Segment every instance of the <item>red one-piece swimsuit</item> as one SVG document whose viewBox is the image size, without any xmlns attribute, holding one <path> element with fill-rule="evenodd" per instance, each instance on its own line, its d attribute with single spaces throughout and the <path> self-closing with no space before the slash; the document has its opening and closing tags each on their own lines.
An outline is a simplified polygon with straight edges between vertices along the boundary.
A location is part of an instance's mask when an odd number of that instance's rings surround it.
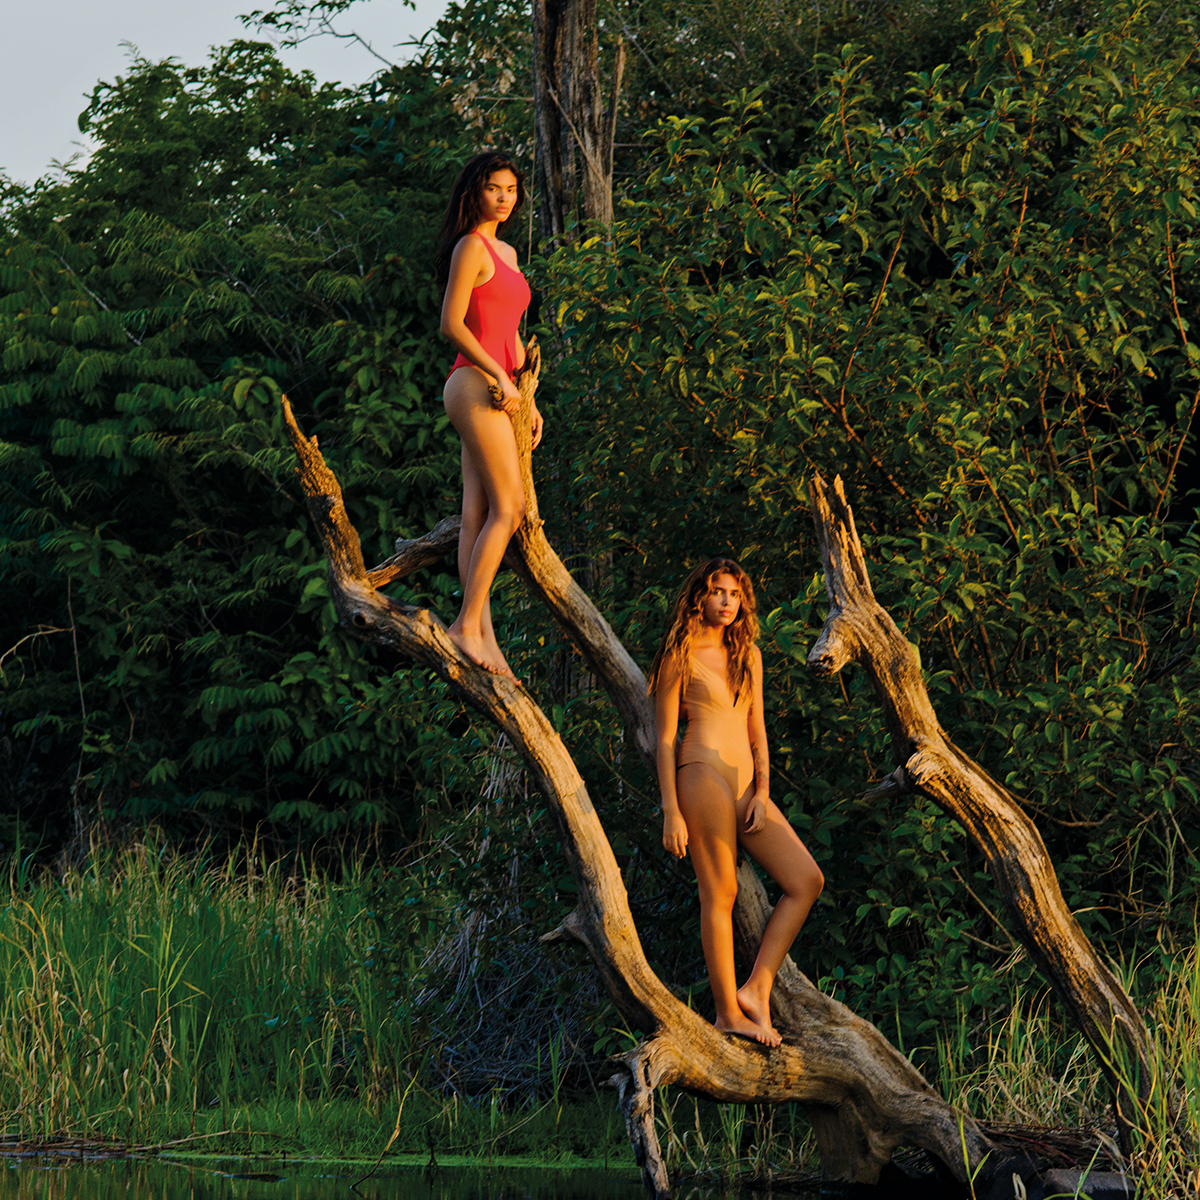
<svg viewBox="0 0 1200 1200">
<path fill-rule="evenodd" d="M 516 368 L 516 334 L 520 320 L 531 299 L 531 291 L 522 273 L 502 261 L 486 238 L 481 237 L 495 264 L 493 276 L 482 284 L 473 287 L 464 320 L 466 326 L 476 337 L 485 351 L 511 375 Z M 450 375 L 461 366 L 474 365 L 460 352 L 452 366 Z"/>
</svg>

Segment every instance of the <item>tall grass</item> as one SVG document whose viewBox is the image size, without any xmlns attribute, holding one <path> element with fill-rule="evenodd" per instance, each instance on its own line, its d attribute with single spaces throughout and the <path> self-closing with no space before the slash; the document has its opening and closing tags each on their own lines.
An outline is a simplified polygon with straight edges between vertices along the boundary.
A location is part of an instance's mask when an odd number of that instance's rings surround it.
<svg viewBox="0 0 1200 1200">
<path fill-rule="evenodd" d="M 0 917 L 0 1102 L 7 1133 L 34 1140 L 69 1131 L 142 1140 L 148 1114 L 165 1108 L 190 1110 L 193 1121 L 216 1110 L 227 1128 L 248 1100 L 326 1100 L 353 1092 L 372 1115 L 408 1074 L 414 1045 L 371 960 L 377 934 L 366 880 L 352 872 L 335 887 L 318 872 L 300 875 L 248 859 L 199 870 L 193 860 L 157 854 L 145 844 L 60 881 L 13 889 Z"/>
<path fill-rule="evenodd" d="M 446 969 L 433 932 L 399 945 L 385 886 L 349 865 L 336 877 L 239 856 L 209 866 L 141 844 L 60 879 L 12 880 L 0 914 L 0 1136 L 38 1143 L 74 1135 L 138 1146 L 210 1138 L 214 1149 L 316 1153 L 373 1158 L 388 1141 L 403 1096 L 403 1120 L 392 1149 L 429 1156 L 534 1154 L 545 1160 L 575 1156 L 629 1161 L 623 1125 L 609 1092 L 580 1103 L 563 1089 L 568 1067 L 562 1029 L 549 1030 L 536 1053 L 538 1094 L 518 1098 L 496 1086 L 470 1099 L 445 1086 L 443 1032 L 454 1023 L 429 1019 L 439 993 L 429 972 Z M 913 1056 L 933 1085 L 955 1105 L 992 1123 L 1112 1128 L 1109 1090 L 1095 1057 L 1077 1034 L 1062 1027 L 1056 1002 L 1014 988 L 995 1020 L 971 1027 L 953 1020 Z M 1194 1196 L 1200 1188 L 1200 947 L 1176 960 L 1147 1009 L 1155 1040 L 1154 1073 L 1129 1168 L 1147 1200 Z M 715 1106 L 680 1093 L 662 1093 L 658 1107 L 660 1137 L 672 1172 L 759 1178 L 800 1174 L 819 1168 L 808 1122 L 798 1107 Z M 1101 1135 L 1096 1142 L 1101 1159 L 1120 1159 L 1115 1143 Z M 1114 1056 L 1112 1067 L 1127 1078 L 1128 1066 Z"/>
<path fill-rule="evenodd" d="M 593 1143 L 597 1104 L 565 1106 L 560 1099 L 561 1045 L 546 1046 L 548 1104 L 470 1103 L 425 1085 L 440 1051 L 410 1007 L 422 946 L 379 949 L 386 933 L 376 915 L 379 883 L 349 867 L 335 882 L 319 871 L 299 871 L 241 856 L 210 867 L 142 844 L 59 880 L 11 881 L 7 903 L 0 907 L 0 1135 L 38 1144 L 71 1135 L 140 1145 L 223 1137 L 222 1148 L 265 1150 L 277 1144 L 308 1152 L 372 1155 L 387 1142 L 401 1097 L 409 1092 L 396 1151 L 454 1154 L 605 1152 Z"/>
<path fill-rule="evenodd" d="M 922 1064 L 932 1085 L 953 1105 L 976 1118 L 1002 1124 L 1072 1127 L 1092 1127 L 1111 1122 L 1109 1089 L 1100 1066 L 1081 1033 L 1063 1027 L 1058 1003 L 1048 991 L 1031 995 L 1015 984 L 1003 1009 L 992 1021 L 970 1024 L 962 1018 L 941 1030 Z"/>
<path fill-rule="evenodd" d="M 1190 952 L 1175 964 L 1166 985 L 1160 989 L 1150 1010 L 1153 1044 L 1150 1085 L 1146 1099 L 1139 1098 L 1136 1071 L 1119 1041 L 1113 1041 L 1111 1062 L 1132 1108 L 1136 1111 L 1136 1131 L 1129 1169 L 1140 1180 L 1139 1195 L 1151 1198 L 1200 1197 L 1200 939 Z"/>
</svg>

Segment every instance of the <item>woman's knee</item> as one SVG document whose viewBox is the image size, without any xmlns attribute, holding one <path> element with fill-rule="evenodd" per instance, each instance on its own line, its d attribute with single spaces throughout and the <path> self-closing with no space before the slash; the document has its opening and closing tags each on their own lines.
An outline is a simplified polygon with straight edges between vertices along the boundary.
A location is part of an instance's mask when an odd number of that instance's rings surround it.
<svg viewBox="0 0 1200 1200">
<path fill-rule="evenodd" d="M 731 916 L 735 905 L 737 894 L 736 876 L 731 880 L 720 879 L 707 881 L 699 886 L 701 909 L 714 915 Z"/>
<path fill-rule="evenodd" d="M 519 498 L 498 506 L 489 512 L 489 519 L 495 521 L 510 537 L 520 527 L 524 520 L 526 512 L 526 508 L 523 495 Z"/>
<path fill-rule="evenodd" d="M 825 880 L 824 874 L 818 866 L 814 863 L 812 868 L 813 880 L 812 884 L 813 898 L 814 902 L 820 896 L 823 891 Z"/>
<path fill-rule="evenodd" d="M 788 879 L 780 882 L 784 892 L 791 897 L 807 901 L 810 905 L 816 902 L 824 888 L 825 878 L 819 866 L 811 860 Z"/>
<path fill-rule="evenodd" d="M 808 869 L 804 872 L 803 883 L 803 890 L 810 903 L 815 903 L 823 891 L 825 880 L 823 873 L 815 862 L 810 862 Z"/>
</svg>

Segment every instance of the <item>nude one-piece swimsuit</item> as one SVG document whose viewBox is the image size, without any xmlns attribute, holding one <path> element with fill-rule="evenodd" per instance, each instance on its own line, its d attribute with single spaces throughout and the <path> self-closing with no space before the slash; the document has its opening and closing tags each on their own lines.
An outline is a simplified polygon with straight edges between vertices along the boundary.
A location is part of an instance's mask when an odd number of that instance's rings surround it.
<svg viewBox="0 0 1200 1200">
<path fill-rule="evenodd" d="M 481 238 L 496 265 L 492 277 L 483 283 L 473 287 L 464 320 L 466 326 L 475 336 L 485 351 L 511 376 L 516 366 L 516 334 L 521 318 L 531 299 L 529 285 L 520 271 L 503 262 L 486 238 Z M 459 352 L 447 377 L 460 367 L 474 365 Z"/>
<path fill-rule="evenodd" d="M 751 703 L 750 688 L 743 686 L 738 703 L 733 702 L 726 679 L 693 655 L 691 659 L 692 672 L 682 704 L 688 727 L 675 755 L 677 768 L 694 763 L 704 763 L 712 766 L 727 784 L 734 802 L 740 801 L 754 781 L 754 765 L 749 741 L 748 722 Z"/>
</svg>

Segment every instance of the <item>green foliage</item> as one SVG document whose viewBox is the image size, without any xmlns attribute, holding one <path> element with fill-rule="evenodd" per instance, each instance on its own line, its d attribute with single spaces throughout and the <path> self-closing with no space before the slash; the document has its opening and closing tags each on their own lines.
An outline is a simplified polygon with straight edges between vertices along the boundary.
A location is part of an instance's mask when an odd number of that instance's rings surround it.
<svg viewBox="0 0 1200 1200">
<path fill-rule="evenodd" d="M 880 598 L 919 651 L 939 715 L 954 737 L 1029 805 L 1081 922 L 1113 958 L 1148 961 L 1144 991 L 1190 932 L 1199 883 L 1195 613 L 1200 557 L 1190 498 L 1200 360 L 1190 323 L 1195 306 L 1198 91 L 1193 15 L 1111 2 L 1078 28 L 1006 0 L 975 7 L 956 25 L 937 4 L 912 13 L 843 7 L 836 21 L 803 6 L 612 9 L 602 34 L 632 39 L 617 165 L 619 219 L 610 236 L 583 236 L 536 265 L 546 307 L 548 441 L 538 453 L 539 491 L 552 536 L 642 662 L 648 660 L 677 580 L 702 554 L 734 552 L 757 580 L 764 622 L 774 794 L 821 860 L 830 887 L 796 951 L 804 967 L 932 1065 L 950 1013 L 976 1023 L 1031 971 L 1010 939 L 984 866 L 954 823 L 921 799 L 884 810 L 857 797 L 895 762 L 863 674 L 815 687 L 801 665 L 827 610 L 805 504 L 813 471 L 845 476 Z M 427 676 L 385 662 L 338 631 L 279 425 L 277 397 L 285 389 L 336 471 L 371 560 L 457 507 L 457 457 L 437 399 L 446 358 L 428 266 L 432 231 L 453 166 L 483 142 L 531 151 L 526 15 L 510 0 L 453 6 L 416 61 L 351 92 L 284 71 L 266 46 L 238 42 L 200 68 L 142 61 L 94 94 L 83 120 L 101 147 L 84 169 L 4 198 L 5 255 L 0 265 L 0 596 L 13 633 L 3 652 L 5 842 L 50 832 L 59 843 L 93 818 L 162 819 L 176 832 L 259 822 L 318 833 L 358 822 L 407 844 L 439 841 L 438 886 L 447 897 L 489 897 L 484 956 L 520 929 L 545 930 L 573 899 L 552 828 L 491 734 L 480 734 Z M 551 622 L 502 576 L 496 604 L 504 641 L 577 758 L 626 874 L 641 937 L 665 976 L 704 1005 L 691 873 L 660 855 L 655 791 Z M 456 585 L 442 572 L 409 579 L 399 594 L 449 613 Z M 297 2 L 274 10 L 284 32 L 338 5 Z M 620 1041 L 611 1012 L 591 1013 L 597 1044 Z"/>
<path fill-rule="evenodd" d="M 4 380 L 0 393 L 0 522 L 4 607 L 18 631 L 44 630 L 5 661 L 6 721 L 25 761 L 8 788 L 32 828 L 66 808 L 142 818 L 191 812 L 252 822 L 302 817 L 317 831 L 348 822 L 388 823 L 461 780 L 438 760 L 456 712 L 420 673 L 389 674 L 373 655 L 339 632 L 282 433 L 278 394 L 283 387 L 337 469 L 369 556 L 385 557 L 394 538 L 422 531 L 455 503 L 457 463 L 437 396 L 446 353 L 436 334 L 438 299 L 426 270 L 446 169 L 426 144 L 435 88 L 364 98 L 288 73 L 264 45 L 239 42 L 201 69 L 136 61 L 128 77 L 98 88 L 83 119 L 101 145 L 85 170 L 10 207 L 0 287 Z M 441 574 L 413 582 L 432 598 L 446 598 L 454 582 Z M 409 124 L 423 149 L 414 167 L 401 161 Z"/>
<path fill-rule="evenodd" d="M 376 1158 L 401 1114 L 394 1153 L 477 1156 L 534 1153 L 552 1160 L 629 1154 L 622 1121 L 610 1101 L 562 1095 L 559 1063 L 551 1061 L 525 1095 L 495 1092 L 481 1103 L 429 1090 L 440 1048 L 430 1025 L 431 1005 L 415 1002 L 436 975 L 447 898 L 417 869 L 407 872 L 402 891 L 381 870 L 365 875 L 346 863 L 336 883 L 316 869 L 232 858 L 214 866 L 142 844 L 117 857 L 101 856 L 61 880 L 12 881 L 12 892 L 0 910 L 0 1112 L 0 1135 L 34 1145 L 70 1135 L 141 1145 L 196 1140 L 200 1149 Z"/>
<path fill-rule="evenodd" d="M 561 410 L 579 414 L 566 508 L 584 515 L 590 546 L 613 563 L 605 591 L 620 630 L 645 660 L 659 632 L 665 598 L 692 561 L 732 551 L 760 584 L 766 619 L 774 792 L 822 862 L 830 887 L 798 950 L 802 963 L 878 1020 L 898 1019 L 910 1050 L 960 1002 L 968 1015 L 998 1002 L 1013 957 L 990 882 L 957 826 L 923 800 L 887 812 L 854 796 L 894 765 L 868 680 L 854 670 L 833 687 L 812 685 L 800 665 L 827 611 L 804 502 L 812 472 L 845 476 L 880 600 L 918 647 L 938 713 L 955 739 L 1025 800 L 1050 848 L 1069 905 L 1112 954 L 1133 957 L 1178 937 L 1200 894 L 1198 772 L 1194 602 L 1200 587 L 1200 551 L 1185 493 L 1200 380 L 1200 355 L 1184 315 L 1193 309 L 1200 95 L 1189 28 L 1150 55 L 1137 12 L 1076 37 L 1038 36 L 1010 5 L 977 30 L 965 69 L 914 74 L 895 122 L 872 88 L 868 61 L 852 46 L 825 62 L 825 87 L 813 99 L 814 137 L 789 171 L 764 170 L 760 133 L 773 127 L 762 91 L 742 92 L 719 119 L 670 118 L 648 137 L 646 182 L 631 189 L 611 237 L 576 241 L 548 265 L 570 372 L 559 376 Z"/>
</svg>

